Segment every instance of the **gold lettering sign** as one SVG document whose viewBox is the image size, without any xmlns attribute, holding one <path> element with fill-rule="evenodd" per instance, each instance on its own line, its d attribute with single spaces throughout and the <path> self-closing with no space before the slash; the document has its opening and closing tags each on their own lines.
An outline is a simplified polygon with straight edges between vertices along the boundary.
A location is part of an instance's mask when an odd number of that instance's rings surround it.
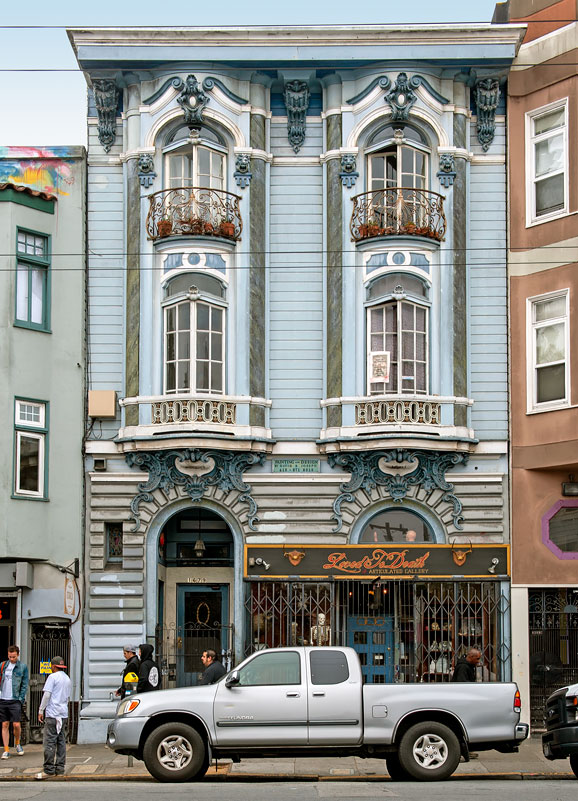
<svg viewBox="0 0 578 801">
<path fill-rule="evenodd" d="M 328 555 L 326 564 L 323 565 L 323 569 L 333 569 L 349 575 L 354 575 L 371 571 L 384 572 L 393 571 L 402 569 L 413 570 L 424 570 L 430 555 L 429 551 L 414 559 L 407 558 L 409 551 L 405 550 L 390 551 L 386 549 L 376 548 L 371 555 L 364 555 L 361 559 L 356 561 L 348 560 L 345 552 L 335 552 Z"/>
</svg>

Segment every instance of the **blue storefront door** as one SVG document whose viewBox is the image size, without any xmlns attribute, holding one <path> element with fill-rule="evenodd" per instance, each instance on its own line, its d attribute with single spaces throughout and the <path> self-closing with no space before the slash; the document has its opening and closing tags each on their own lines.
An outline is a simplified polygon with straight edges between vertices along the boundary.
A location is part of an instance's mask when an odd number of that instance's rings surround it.
<svg viewBox="0 0 578 801">
<path fill-rule="evenodd" d="M 197 685 L 204 668 L 201 659 L 203 651 L 210 649 L 214 650 L 220 658 L 222 650 L 227 648 L 228 603 L 228 585 L 177 585 L 177 626 L 178 630 L 176 659 L 177 663 L 177 687 Z"/>
<path fill-rule="evenodd" d="M 363 675 L 366 683 L 392 683 L 394 678 L 394 650 L 393 617 L 389 616 L 371 617 L 353 616 L 348 618 L 348 646 L 352 647 L 358 652 L 361 663 Z"/>
</svg>

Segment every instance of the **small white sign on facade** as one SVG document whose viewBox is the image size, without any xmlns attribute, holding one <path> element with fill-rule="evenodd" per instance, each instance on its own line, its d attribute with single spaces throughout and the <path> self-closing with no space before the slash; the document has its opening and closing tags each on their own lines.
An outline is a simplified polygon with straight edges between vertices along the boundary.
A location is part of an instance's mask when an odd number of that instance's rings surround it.
<svg viewBox="0 0 578 801">
<path fill-rule="evenodd" d="M 388 383 L 390 375 L 390 352 L 386 351 L 382 352 L 375 352 L 371 354 L 371 374 L 370 381 L 371 383 L 378 382 Z"/>
<path fill-rule="evenodd" d="M 75 612 L 75 602 L 76 590 L 74 581 L 72 577 L 66 575 L 65 579 L 64 592 L 64 611 L 66 615 L 74 616 Z"/>
</svg>

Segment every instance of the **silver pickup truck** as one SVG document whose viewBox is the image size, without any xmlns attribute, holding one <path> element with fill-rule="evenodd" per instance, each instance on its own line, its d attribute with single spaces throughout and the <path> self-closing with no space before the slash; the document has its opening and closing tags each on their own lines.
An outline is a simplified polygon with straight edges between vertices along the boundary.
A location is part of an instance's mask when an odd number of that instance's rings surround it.
<svg viewBox="0 0 578 801">
<path fill-rule="evenodd" d="M 351 647 L 297 647 L 262 650 L 252 655 L 214 685 L 175 689 L 130 696 L 119 704 L 116 717 L 108 728 L 107 745 L 117 753 L 132 755 L 144 761 L 149 772 L 160 781 L 189 781 L 203 777 L 212 758 L 229 758 L 236 762 L 248 757 L 347 756 L 385 758 L 388 773 L 394 780 L 443 780 L 453 774 L 462 754 L 467 761 L 470 752 L 493 749 L 511 753 L 528 735 L 528 726 L 520 723 L 520 696 L 515 683 L 472 683 L 364 685 L 358 655 Z"/>
</svg>

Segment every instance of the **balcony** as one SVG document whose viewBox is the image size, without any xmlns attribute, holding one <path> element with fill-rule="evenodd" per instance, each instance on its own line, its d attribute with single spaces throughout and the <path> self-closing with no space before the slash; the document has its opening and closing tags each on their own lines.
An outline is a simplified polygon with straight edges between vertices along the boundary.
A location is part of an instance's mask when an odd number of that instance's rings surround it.
<svg viewBox="0 0 578 801">
<path fill-rule="evenodd" d="M 214 395 L 172 395 L 143 396 L 121 399 L 120 406 L 125 408 L 135 406 L 139 409 L 139 425 L 125 426 L 119 430 L 119 439 L 125 450 L 151 449 L 151 441 L 156 439 L 164 443 L 156 447 L 173 447 L 176 439 L 189 448 L 198 443 L 206 446 L 209 439 L 212 448 L 231 448 L 233 439 L 235 450 L 269 450 L 273 442 L 270 429 L 263 425 L 250 425 L 250 410 L 255 407 L 264 410 L 264 420 L 273 402 L 267 399 L 244 396 Z"/>
<path fill-rule="evenodd" d="M 353 212 L 350 223 L 352 241 L 358 242 L 377 237 L 398 236 L 423 237 L 439 242 L 444 239 L 447 225 L 443 207 L 444 197 L 436 192 L 424 190 L 399 187 L 390 188 L 366 192 L 353 197 Z"/>
<path fill-rule="evenodd" d="M 235 242 L 240 240 L 242 229 L 242 221 L 239 206 L 240 196 L 221 190 L 198 187 L 183 187 L 159 191 L 149 196 L 149 210 L 146 221 L 147 238 L 154 241 L 172 236 L 206 236 L 223 238 Z"/>
<path fill-rule="evenodd" d="M 473 400 L 461 397 L 413 395 L 384 395 L 372 396 L 332 398 L 321 401 L 321 408 L 340 407 L 342 416 L 342 425 L 337 427 L 327 427 L 320 432 L 320 444 L 323 452 L 349 451 L 384 447 L 384 439 L 388 440 L 388 446 L 399 445 L 435 449 L 443 441 L 445 450 L 467 451 L 477 442 L 472 428 L 457 423 L 455 411 L 457 407 L 467 408 L 473 405 Z"/>
</svg>

